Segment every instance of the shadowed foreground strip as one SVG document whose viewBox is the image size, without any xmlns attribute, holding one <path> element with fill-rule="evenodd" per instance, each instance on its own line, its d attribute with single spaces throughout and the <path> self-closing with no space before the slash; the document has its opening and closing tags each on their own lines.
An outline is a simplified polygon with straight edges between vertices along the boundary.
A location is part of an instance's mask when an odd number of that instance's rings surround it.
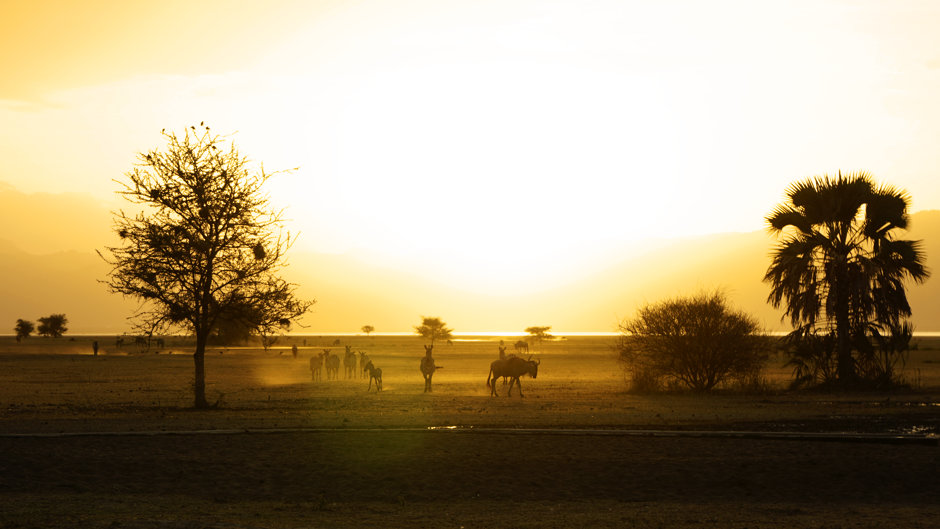
<svg viewBox="0 0 940 529">
<path fill-rule="evenodd" d="M 379 511 L 393 516 L 384 525 L 452 526 L 452 516 L 465 516 L 478 525 L 550 527 L 578 521 L 595 525 L 655 527 L 660 521 L 676 528 L 693 522 L 677 512 L 732 527 L 739 522 L 751 527 L 792 515 L 789 526 L 818 527 L 819 518 L 854 512 L 859 522 L 890 521 L 911 527 L 922 521 L 929 527 L 940 513 L 935 501 L 940 491 L 936 470 L 940 452 L 932 446 L 773 441 L 738 439 L 481 434 L 475 435 L 429 435 L 423 432 L 337 432 L 269 434 L 43 438 L 0 438 L 0 500 L 8 507 L 0 517 L 0 527 L 70 525 L 65 521 L 80 514 L 85 525 L 133 520 L 142 528 L 140 515 L 153 509 L 155 519 L 199 520 L 202 527 L 234 522 L 237 527 L 357 526 L 375 519 Z M 475 513 L 484 505 L 498 515 L 488 521 Z M 530 503 L 534 509 L 518 510 L 516 502 Z M 605 514 L 587 505 L 608 508 Z M 243 518 L 257 512 L 258 519 Z"/>
<path fill-rule="evenodd" d="M 303 427 L 295 428 L 180 430 L 113 431 L 91 431 L 44 433 L 0 433 L 0 438 L 132 437 L 143 436 L 197 435 L 280 434 L 293 433 L 325 434 L 338 433 L 402 433 L 425 434 L 517 435 L 562 436 L 651 437 L 777 440 L 852 443 L 913 444 L 932 446 L 940 446 L 940 437 L 933 435 L 872 433 L 765 431 L 687 430 L 613 429 L 553 428 L 505 428 L 441 426 L 421 428 L 314 428 Z"/>
</svg>

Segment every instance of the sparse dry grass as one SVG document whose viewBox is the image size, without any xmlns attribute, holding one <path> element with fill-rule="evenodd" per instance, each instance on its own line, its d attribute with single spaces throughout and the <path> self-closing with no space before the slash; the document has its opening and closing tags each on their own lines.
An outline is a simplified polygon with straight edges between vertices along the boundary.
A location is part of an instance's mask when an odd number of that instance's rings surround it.
<svg viewBox="0 0 940 529">
<path fill-rule="evenodd" d="M 438 426 L 583 429 L 778 430 L 936 433 L 940 418 L 940 348 L 926 340 L 911 355 L 907 370 L 919 370 L 919 388 L 905 393 L 849 395 L 783 392 L 788 374 L 781 360 L 766 373 L 775 390 L 763 393 L 628 395 L 608 338 L 576 338 L 548 343 L 534 353 L 543 360 L 537 380 L 523 379 L 524 398 L 491 398 L 485 385 L 486 369 L 498 351 L 494 341 L 462 341 L 435 347 L 438 366 L 433 394 L 424 394 L 418 364 L 423 351 L 417 337 L 349 337 L 355 350 L 365 350 L 383 371 L 385 392 L 367 394 L 368 379 L 310 382 L 308 359 L 334 340 L 309 338 L 297 360 L 273 350 L 231 349 L 207 358 L 209 397 L 221 401 L 220 410 L 191 411 L 192 360 L 175 341 L 159 354 L 120 354 L 101 341 L 107 354 L 92 358 L 89 339 L 30 340 L 26 345 L 0 341 L 0 433 L 119 432 L 248 429 L 329 428 L 337 431 L 257 434 L 0 438 L 0 527 L 357 527 L 367 525 L 437 527 L 854 527 L 937 527 L 937 447 L 732 439 L 569 436 L 358 430 Z"/>
</svg>

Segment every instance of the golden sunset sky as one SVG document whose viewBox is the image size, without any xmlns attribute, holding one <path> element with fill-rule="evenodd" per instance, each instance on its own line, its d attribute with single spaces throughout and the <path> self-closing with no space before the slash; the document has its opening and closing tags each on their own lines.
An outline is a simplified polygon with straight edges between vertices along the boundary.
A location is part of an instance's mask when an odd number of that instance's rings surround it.
<svg viewBox="0 0 940 529">
<path fill-rule="evenodd" d="M 353 254 L 487 292 L 505 292 L 531 283 L 561 281 L 614 248 L 642 248 L 648 239 L 758 230 L 792 181 L 817 174 L 862 170 L 911 192 L 914 210 L 940 209 L 940 3 L 931 1 L 545 1 L 541 0 L 249 1 L 1 0 L 0 15 L 0 182 L 24 193 L 81 192 L 114 209 L 118 179 L 134 165 L 136 153 L 165 145 L 159 133 L 205 122 L 219 133 L 231 133 L 243 153 L 271 170 L 300 168 L 271 180 L 272 202 L 286 208 L 301 251 Z"/>
</svg>

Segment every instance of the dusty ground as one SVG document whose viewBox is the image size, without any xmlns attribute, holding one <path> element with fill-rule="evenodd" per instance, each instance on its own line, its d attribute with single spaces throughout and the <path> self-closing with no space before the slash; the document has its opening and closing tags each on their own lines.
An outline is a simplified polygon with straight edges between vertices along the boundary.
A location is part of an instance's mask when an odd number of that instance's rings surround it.
<svg viewBox="0 0 940 529">
<path fill-rule="evenodd" d="M 524 398 L 490 397 L 484 382 L 489 361 L 496 355 L 496 341 L 459 342 L 435 348 L 439 370 L 432 394 L 425 394 L 417 366 L 423 350 L 416 338 L 346 338 L 358 350 L 366 350 L 385 372 L 385 392 L 366 393 L 366 379 L 311 382 L 307 360 L 333 341 L 309 337 L 297 360 L 286 350 L 227 349 L 208 358 L 209 395 L 220 410 L 191 411 L 192 364 L 183 343 L 169 343 L 163 351 L 114 350 L 110 340 L 95 359 L 86 340 L 0 345 L 0 527 L 358 527 L 366 525 L 444 527 L 940 527 L 939 447 L 935 444 L 623 435 L 620 430 L 856 432 L 914 434 L 913 440 L 934 440 L 940 421 L 940 352 L 925 342 L 907 363 L 916 390 L 886 394 L 835 395 L 783 392 L 787 372 L 776 364 L 767 372 L 771 390 L 757 394 L 639 396 L 627 394 L 606 338 L 574 338 L 543 345 L 535 354 L 542 362 L 537 380 L 523 379 Z"/>
</svg>

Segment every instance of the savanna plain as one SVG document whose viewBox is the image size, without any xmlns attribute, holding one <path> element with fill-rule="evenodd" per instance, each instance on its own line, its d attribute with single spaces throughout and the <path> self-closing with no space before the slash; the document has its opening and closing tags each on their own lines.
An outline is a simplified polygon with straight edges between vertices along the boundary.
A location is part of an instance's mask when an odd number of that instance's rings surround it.
<svg viewBox="0 0 940 529">
<path fill-rule="evenodd" d="M 614 349 L 615 337 L 567 337 L 532 345 L 530 352 L 540 363 L 537 378 L 522 378 L 523 397 L 497 382 L 498 398 L 486 387 L 487 371 L 503 339 L 512 353 L 515 337 L 461 337 L 433 349 L 439 369 L 427 394 L 419 368 L 423 342 L 416 336 L 290 336 L 266 351 L 259 347 L 213 348 L 207 354 L 207 394 L 216 409 L 192 409 L 192 344 L 182 337 L 167 337 L 163 348 L 116 344 L 114 337 L 0 339 L 0 527 L 255 528 L 356 527 L 726 527 L 743 528 L 940 527 L 940 397 L 940 338 L 916 338 L 904 371 L 911 388 L 880 393 L 833 393 L 786 390 L 790 374 L 781 355 L 770 359 L 762 388 L 747 390 L 724 389 L 707 395 L 678 392 L 651 395 L 629 394 Z M 345 345 L 366 353 L 383 372 L 383 392 L 370 391 L 358 364 L 349 377 L 341 365 L 337 379 L 312 381 L 309 359 L 327 349 L 342 357 Z M 92 340 L 100 342 L 98 356 L 92 355 Z"/>
</svg>

